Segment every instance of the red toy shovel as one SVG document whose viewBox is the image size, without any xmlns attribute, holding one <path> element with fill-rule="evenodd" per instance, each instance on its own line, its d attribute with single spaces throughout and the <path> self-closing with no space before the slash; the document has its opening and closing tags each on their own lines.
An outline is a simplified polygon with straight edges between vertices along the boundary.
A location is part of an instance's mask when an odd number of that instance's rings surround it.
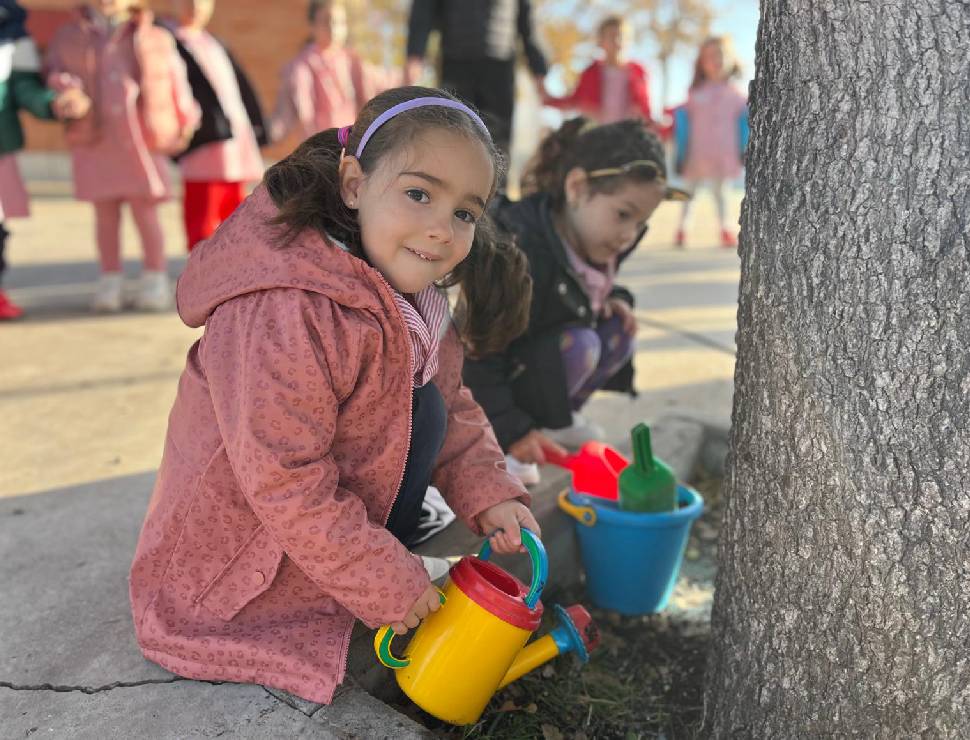
<svg viewBox="0 0 970 740">
<path fill-rule="evenodd" d="M 629 461 L 615 449 L 601 442 L 589 441 L 584 444 L 578 452 L 570 455 L 561 456 L 545 451 L 546 462 L 570 470 L 573 477 L 573 487 L 577 493 L 595 496 L 610 500 L 618 500 L 618 477 L 621 471 L 629 465 Z"/>
</svg>

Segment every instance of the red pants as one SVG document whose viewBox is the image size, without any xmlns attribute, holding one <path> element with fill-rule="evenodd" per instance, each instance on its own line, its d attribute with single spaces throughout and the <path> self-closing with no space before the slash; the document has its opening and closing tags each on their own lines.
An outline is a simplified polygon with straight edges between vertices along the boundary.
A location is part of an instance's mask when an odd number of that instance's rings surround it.
<svg viewBox="0 0 970 740">
<path fill-rule="evenodd" d="M 190 251 L 201 241 L 211 236 L 219 225 L 232 213 L 245 197 L 243 182 L 203 181 L 184 181 L 183 211 L 188 250 Z"/>
</svg>

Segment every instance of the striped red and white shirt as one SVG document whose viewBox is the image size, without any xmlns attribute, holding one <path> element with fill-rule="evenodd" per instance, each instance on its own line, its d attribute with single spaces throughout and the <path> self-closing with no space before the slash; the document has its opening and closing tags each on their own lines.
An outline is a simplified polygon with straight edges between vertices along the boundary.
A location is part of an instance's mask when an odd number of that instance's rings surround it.
<svg viewBox="0 0 970 740">
<path fill-rule="evenodd" d="M 448 301 L 445 292 L 432 284 L 414 295 L 414 306 L 400 293 L 393 291 L 393 298 L 401 313 L 409 332 L 412 350 L 414 375 L 413 379 L 414 387 L 420 387 L 428 383 L 438 371 L 438 350 L 440 342 L 447 329 L 447 322 L 450 317 Z"/>
</svg>

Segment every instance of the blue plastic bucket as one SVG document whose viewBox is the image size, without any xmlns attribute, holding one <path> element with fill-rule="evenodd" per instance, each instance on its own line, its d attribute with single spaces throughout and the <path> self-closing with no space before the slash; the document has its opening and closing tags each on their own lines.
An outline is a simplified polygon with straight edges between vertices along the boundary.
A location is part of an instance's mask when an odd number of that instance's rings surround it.
<svg viewBox="0 0 970 740">
<path fill-rule="evenodd" d="M 644 513 L 620 511 L 616 502 L 571 491 L 562 491 L 559 498 L 560 507 L 577 520 L 576 529 L 585 573 L 588 597 L 596 606 L 628 615 L 636 615 L 657 612 L 665 607 L 677 581 L 691 526 L 703 511 L 703 499 L 694 489 L 678 485 L 678 510 L 664 513 Z"/>
</svg>

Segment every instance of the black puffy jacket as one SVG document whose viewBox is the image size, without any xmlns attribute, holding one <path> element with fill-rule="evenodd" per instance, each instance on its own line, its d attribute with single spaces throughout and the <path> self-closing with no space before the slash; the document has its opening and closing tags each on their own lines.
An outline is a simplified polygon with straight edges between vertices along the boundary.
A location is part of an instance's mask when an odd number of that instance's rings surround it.
<svg viewBox="0 0 970 740">
<path fill-rule="evenodd" d="M 571 411 L 560 345 L 562 329 L 571 326 L 595 326 L 597 322 L 580 278 L 570 265 L 563 243 L 554 230 L 548 195 L 537 194 L 516 202 L 500 197 L 491 214 L 500 229 L 511 233 L 528 258 L 533 284 L 533 293 L 528 329 L 504 353 L 478 358 L 466 357 L 462 377 L 476 400 L 484 409 L 504 450 L 534 428 L 561 428 L 571 424 Z M 630 362 L 606 384 L 605 389 L 633 393 L 633 366 Z M 633 295 L 627 290 L 616 285 L 611 294 L 634 306 Z M 620 255 L 620 262 L 631 253 L 642 236 L 642 232 L 630 247 Z"/>
</svg>

